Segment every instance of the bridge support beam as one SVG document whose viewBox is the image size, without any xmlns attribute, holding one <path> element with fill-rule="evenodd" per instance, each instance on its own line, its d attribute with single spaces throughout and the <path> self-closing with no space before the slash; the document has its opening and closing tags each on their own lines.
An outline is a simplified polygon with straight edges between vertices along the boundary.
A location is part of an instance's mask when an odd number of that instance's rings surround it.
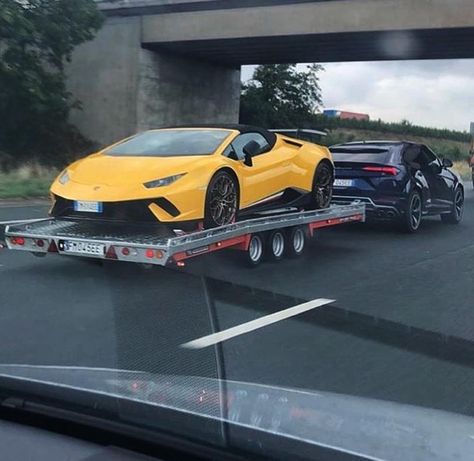
<svg viewBox="0 0 474 461">
<path fill-rule="evenodd" d="M 240 68 L 222 66 L 155 50 L 144 49 L 141 45 L 141 21 L 139 17 L 109 18 L 95 40 L 79 47 L 74 53 L 72 61 L 68 67 L 68 86 L 73 96 L 81 102 L 82 110 L 72 110 L 71 121 L 86 136 L 102 146 L 141 130 L 168 125 L 204 123 L 234 123 L 238 121 L 240 86 Z"/>
</svg>

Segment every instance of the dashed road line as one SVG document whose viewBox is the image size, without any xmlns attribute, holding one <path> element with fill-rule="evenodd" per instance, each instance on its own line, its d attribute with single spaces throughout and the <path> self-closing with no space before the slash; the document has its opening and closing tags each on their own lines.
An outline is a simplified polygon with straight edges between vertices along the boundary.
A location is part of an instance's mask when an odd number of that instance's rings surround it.
<svg viewBox="0 0 474 461">
<path fill-rule="evenodd" d="M 267 326 L 272 324 L 295 316 L 303 313 L 335 302 L 335 300 L 320 298 L 268 315 L 219 332 L 196 339 L 181 345 L 182 348 L 191 349 L 202 349 L 233 338 Z"/>
</svg>

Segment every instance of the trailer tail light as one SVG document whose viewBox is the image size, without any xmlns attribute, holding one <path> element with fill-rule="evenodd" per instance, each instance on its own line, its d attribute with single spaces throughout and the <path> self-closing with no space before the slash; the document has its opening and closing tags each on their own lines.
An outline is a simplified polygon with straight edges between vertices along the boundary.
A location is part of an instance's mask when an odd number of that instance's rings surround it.
<svg viewBox="0 0 474 461">
<path fill-rule="evenodd" d="M 113 246 L 110 246 L 105 255 L 106 259 L 111 259 L 115 260 L 118 259 L 115 249 Z"/>
<path fill-rule="evenodd" d="M 45 244 L 44 240 L 40 239 L 36 240 L 36 246 L 40 248 L 43 248 Z"/>
<path fill-rule="evenodd" d="M 126 247 L 122 248 L 121 252 L 123 256 L 129 256 L 130 254 L 130 249 Z"/>
<path fill-rule="evenodd" d="M 57 253 L 59 252 L 56 244 L 54 240 L 52 240 L 48 248 L 48 252 L 53 253 Z"/>
<path fill-rule="evenodd" d="M 381 173 L 390 175 L 395 176 L 399 173 L 399 171 L 396 167 L 386 166 L 366 166 L 362 168 L 365 171 L 370 172 Z"/>
<path fill-rule="evenodd" d="M 24 246 L 25 244 L 25 238 L 21 237 L 11 237 L 11 239 L 10 240 L 13 245 Z"/>
<path fill-rule="evenodd" d="M 145 256 L 150 259 L 154 258 L 155 255 L 154 250 L 150 249 L 147 249 L 145 253 Z"/>
<path fill-rule="evenodd" d="M 156 253 L 156 258 L 161 259 L 165 256 L 164 255 L 163 251 L 159 250 L 157 250 Z"/>
</svg>

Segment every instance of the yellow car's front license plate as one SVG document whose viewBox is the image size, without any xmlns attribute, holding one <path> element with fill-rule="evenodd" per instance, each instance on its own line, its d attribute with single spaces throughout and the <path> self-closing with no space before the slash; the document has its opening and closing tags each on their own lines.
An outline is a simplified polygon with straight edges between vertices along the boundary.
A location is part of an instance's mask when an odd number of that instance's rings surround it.
<svg viewBox="0 0 474 461">
<path fill-rule="evenodd" d="M 81 201 L 75 201 L 74 204 L 74 210 L 80 212 L 98 213 L 102 213 L 103 209 L 103 205 L 101 202 Z"/>
</svg>

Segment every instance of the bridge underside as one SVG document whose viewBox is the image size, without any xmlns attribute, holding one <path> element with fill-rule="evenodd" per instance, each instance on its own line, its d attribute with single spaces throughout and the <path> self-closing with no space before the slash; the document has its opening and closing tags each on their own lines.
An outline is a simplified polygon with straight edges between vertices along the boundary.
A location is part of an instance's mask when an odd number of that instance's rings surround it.
<svg viewBox="0 0 474 461">
<path fill-rule="evenodd" d="M 238 121 L 240 88 L 240 65 L 247 64 L 469 58 L 474 58 L 474 0 L 325 0 L 99 0 L 100 7 L 107 15 L 105 25 L 94 40 L 79 47 L 75 52 L 68 70 L 68 88 L 83 104 L 83 111 L 73 111 L 71 120 L 85 135 L 101 144 L 106 144 L 142 129 L 182 123 L 224 123 Z"/>
<path fill-rule="evenodd" d="M 290 63 L 297 62 L 336 62 L 359 61 L 392 60 L 443 59 L 474 58 L 474 27 L 468 28 L 415 30 L 409 31 L 379 31 L 324 34 L 310 34 L 294 36 L 281 36 L 184 41 L 168 43 L 145 44 L 148 49 L 165 51 L 231 66 L 238 66 L 248 64 Z"/>
</svg>

